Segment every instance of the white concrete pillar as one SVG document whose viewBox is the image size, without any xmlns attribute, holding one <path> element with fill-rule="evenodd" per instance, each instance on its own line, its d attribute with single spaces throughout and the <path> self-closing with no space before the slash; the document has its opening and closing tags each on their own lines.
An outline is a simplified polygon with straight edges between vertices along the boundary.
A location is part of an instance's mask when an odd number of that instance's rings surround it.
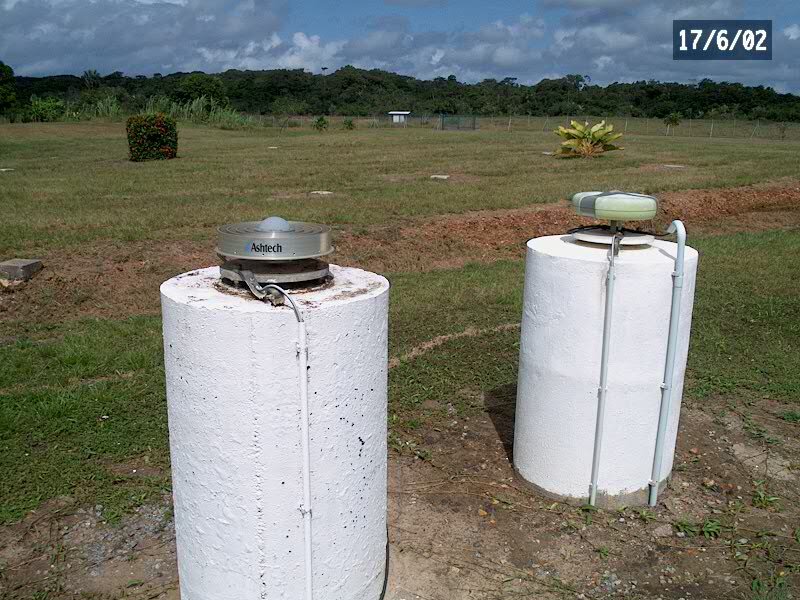
<svg viewBox="0 0 800 600">
<path fill-rule="evenodd" d="M 290 306 L 276 307 L 218 283 L 218 268 L 214 267 L 179 275 L 161 286 L 172 472 L 181 596 L 183 600 L 304 599 L 303 484 L 300 389 L 297 354 L 298 326 Z M 306 317 L 309 351 L 308 368 L 313 546 L 313 586 L 316 600 L 378 600 L 384 583 L 387 540 L 387 378 L 388 282 L 381 276 L 360 270 L 331 265 L 332 285 L 293 296 Z"/>
<path fill-rule="evenodd" d="M 539 237 L 528 242 L 524 295 L 513 460 L 518 474 L 537 489 L 561 498 L 582 503 L 588 499 L 597 408 L 608 254 L 610 247 L 573 241 L 570 235 Z M 598 505 L 646 503 L 657 429 L 671 305 L 672 275 L 676 244 L 657 240 L 649 247 L 622 247 L 616 260 L 616 283 L 613 301 L 605 425 L 598 482 Z M 671 410 L 666 434 L 663 473 L 666 478 L 672 468 L 689 342 L 698 257 L 695 249 L 686 247 L 685 275 Z"/>
</svg>

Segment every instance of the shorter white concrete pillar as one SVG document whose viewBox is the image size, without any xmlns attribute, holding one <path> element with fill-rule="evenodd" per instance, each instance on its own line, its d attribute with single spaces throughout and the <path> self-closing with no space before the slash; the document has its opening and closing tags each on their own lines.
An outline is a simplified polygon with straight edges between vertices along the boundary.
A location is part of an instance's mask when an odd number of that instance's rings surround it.
<svg viewBox="0 0 800 600">
<path fill-rule="evenodd" d="M 528 242 L 521 335 L 520 360 L 513 457 L 514 467 L 522 478 L 541 491 L 563 499 L 585 502 L 589 494 L 597 406 L 609 246 L 577 242 L 570 235 L 539 237 Z M 650 246 L 622 247 L 616 259 L 616 281 L 613 302 L 605 423 L 598 482 L 598 505 L 646 504 L 659 417 L 661 389 L 667 345 L 676 244 L 657 240 Z M 685 256 L 685 274 L 671 406 L 665 443 L 663 474 L 669 474 L 672 468 L 689 342 L 698 257 L 697 251 L 687 246 Z"/>
</svg>

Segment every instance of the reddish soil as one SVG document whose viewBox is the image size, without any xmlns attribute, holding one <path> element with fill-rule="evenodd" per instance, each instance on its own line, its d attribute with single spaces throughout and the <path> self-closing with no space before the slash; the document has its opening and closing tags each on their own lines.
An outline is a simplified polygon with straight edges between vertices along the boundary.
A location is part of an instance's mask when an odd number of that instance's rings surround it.
<svg viewBox="0 0 800 600">
<path fill-rule="evenodd" d="M 482 211 L 444 217 L 399 228 L 391 227 L 377 228 L 363 235 L 343 233 L 337 241 L 338 255 L 343 262 L 352 262 L 379 271 L 421 271 L 462 266 L 468 262 L 491 262 L 496 260 L 521 258 L 524 254 L 524 242 L 534 237 L 562 233 L 574 227 L 591 224 L 591 220 L 576 216 L 566 201 L 512 210 Z M 792 181 L 768 185 L 708 190 L 692 190 L 660 194 L 661 214 L 655 223 L 639 223 L 643 228 L 662 228 L 673 219 L 682 219 L 692 233 L 732 232 L 746 229 L 800 227 L 800 182 Z"/>
<path fill-rule="evenodd" d="M 145 313 L 156 314 L 159 308 L 159 287 L 161 282 L 176 274 L 217 262 L 213 245 L 183 241 L 179 242 L 138 242 L 115 246 L 106 244 L 93 246 L 80 252 L 63 252 L 44 258 L 45 269 L 25 285 L 0 289 L 0 323 L 19 320 L 35 322 L 55 322 L 73 318 L 92 316 L 118 318 Z"/>
<path fill-rule="evenodd" d="M 750 415 L 779 440 L 770 446 L 748 434 L 736 413 L 724 414 L 722 400 L 684 409 L 673 478 L 658 507 L 644 516 L 637 510 L 587 512 L 531 493 L 514 474 L 509 455 L 512 436 L 515 389 L 507 386 L 482 395 L 472 415 L 458 418 L 449 404 L 428 406 L 438 416 L 437 426 L 401 443 L 407 450 L 390 454 L 390 580 L 387 600 L 485 600 L 518 597 L 552 598 L 713 599 L 748 598 L 752 579 L 786 578 L 792 584 L 799 583 L 792 567 L 799 549 L 793 534 L 800 515 L 796 479 L 800 452 L 793 425 L 774 418 L 773 411 L 781 408 L 767 405 Z M 142 507 L 115 526 L 102 520 L 102 507 L 79 507 L 68 497 L 48 502 L 19 523 L 0 529 L 0 597 L 10 600 L 41 598 L 64 600 L 132 598 L 177 600 L 176 550 L 170 500 L 165 496 L 160 504 Z M 709 518 L 723 525 L 720 539 L 678 533 L 677 522 L 702 523 Z M 754 481 L 767 479 L 769 493 L 781 499 L 768 509 L 753 507 Z M 128 472 L 143 467 L 132 463 L 118 467 Z M 790 465 L 783 473 L 773 465 Z"/>
<path fill-rule="evenodd" d="M 800 451 L 796 427 L 776 417 L 787 408 L 766 400 L 751 403 L 745 420 L 720 398 L 684 408 L 674 477 L 657 510 L 640 514 L 638 510 L 586 512 L 532 493 L 515 477 L 510 462 L 515 390 L 509 386 L 476 396 L 476 406 L 468 416 L 457 416 L 450 403 L 425 402 L 435 424 L 401 436 L 390 456 L 390 518 L 391 564 L 388 600 L 485 600 L 515 597 L 673 599 L 750 598 L 753 578 L 771 585 L 786 580 L 797 586 L 798 545 L 794 528 L 800 520 L 797 479 Z M 158 504 L 142 507 L 115 526 L 104 522 L 101 507 L 81 507 L 68 497 L 50 501 L 15 525 L 0 528 L 0 596 L 3 600 L 56 599 L 178 598 L 174 534 L 169 497 Z M 18 319 L 56 321 L 88 315 L 119 317 L 140 313 L 158 314 L 158 284 L 173 274 L 216 262 L 212 241 L 203 244 L 189 242 L 141 243 L 45 257 L 46 270 L 26 285 L 0 291 L 0 327 Z M 522 256 L 525 240 L 582 224 L 563 203 L 506 211 L 480 212 L 441 218 L 396 229 L 376 228 L 363 235 L 340 234 L 335 261 L 380 270 L 427 270 Z M 663 194 L 661 224 L 674 217 L 683 218 L 693 234 L 800 226 L 800 183 L 783 182 L 760 186 Z M 676 525 L 683 521 L 693 524 L 718 520 L 723 526 L 720 538 L 680 534 Z M 454 336 L 430 340 L 401 358 L 410 361 L 454 337 L 486 335 L 489 331 L 469 330 Z M 158 475 L 148 464 L 135 461 L 107 465 L 111 473 Z M 754 506 L 757 481 L 766 481 L 767 495 L 780 498 L 766 507 Z"/>
<path fill-rule="evenodd" d="M 203 243 L 184 241 L 139 242 L 114 245 L 98 244 L 81 252 L 64 252 L 44 257 L 45 269 L 30 282 L 24 285 L 0 289 L 0 339 L 3 332 L 3 324 L 15 321 L 52 322 L 88 316 L 117 318 L 137 314 L 157 314 L 159 307 L 158 285 L 172 275 L 217 262 L 213 239 Z M 376 271 L 424 271 L 462 266 L 467 263 L 521 258 L 524 254 L 524 242 L 533 237 L 560 233 L 593 221 L 575 216 L 568 205 L 563 202 L 513 210 L 481 211 L 415 222 L 397 227 L 375 227 L 363 235 L 345 231 L 336 236 L 337 252 L 331 259 L 339 264 L 354 265 Z M 657 221 L 660 226 L 674 218 L 682 218 L 691 233 L 728 233 L 745 229 L 774 229 L 800 226 L 800 181 L 783 181 L 766 185 L 714 190 L 691 190 L 660 195 L 663 213 Z"/>
</svg>

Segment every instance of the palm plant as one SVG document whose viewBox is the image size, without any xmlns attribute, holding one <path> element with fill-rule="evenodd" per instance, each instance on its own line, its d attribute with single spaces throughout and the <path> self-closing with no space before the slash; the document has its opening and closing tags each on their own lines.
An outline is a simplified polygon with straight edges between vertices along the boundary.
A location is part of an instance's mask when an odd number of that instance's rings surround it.
<svg viewBox="0 0 800 600">
<path fill-rule="evenodd" d="M 669 135 L 670 128 L 673 128 L 673 135 L 674 133 L 674 127 L 677 127 L 681 122 L 682 114 L 678 112 L 672 112 L 663 119 L 663 121 L 667 128 L 666 131 L 666 135 Z"/>
<path fill-rule="evenodd" d="M 102 79 L 98 71 L 93 69 L 84 71 L 81 77 L 82 81 L 84 85 L 87 89 L 94 89 L 99 87 Z"/>
<path fill-rule="evenodd" d="M 622 137 L 623 133 L 614 133 L 612 124 L 607 125 L 604 120 L 592 126 L 587 122 L 582 123 L 572 120 L 569 128 L 559 126 L 555 133 L 564 139 L 557 155 L 568 157 L 578 157 L 589 158 L 599 156 L 605 152 L 624 149 L 611 143 Z"/>
</svg>

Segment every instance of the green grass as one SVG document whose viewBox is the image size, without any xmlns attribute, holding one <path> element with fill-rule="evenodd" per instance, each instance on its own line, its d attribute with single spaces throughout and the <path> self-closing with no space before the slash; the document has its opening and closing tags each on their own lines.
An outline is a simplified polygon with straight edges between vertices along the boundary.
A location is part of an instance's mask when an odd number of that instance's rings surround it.
<svg viewBox="0 0 800 600">
<path fill-rule="evenodd" d="M 558 200 L 579 189 L 615 187 L 646 192 L 748 184 L 771 178 L 797 175 L 796 158 L 800 143 L 755 140 L 631 137 L 625 140 L 626 150 L 593 161 L 559 160 L 541 153 L 555 149 L 559 140 L 553 133 L 488 131 L 468 132 L 390 129 L 331 130 L 327 133 L 273 130 L 225 131 L 189 126 L 180 127 L 179 160 L 136 164 L 128 162 L 123 124 L 107 123 L 0 125 L 0 168 L 16 169 L 0 174 L 0 183 L 5 219 L 0 230 L 0 254 L 49 254 L 86 242 L 184 239 L 205 238 L 214 225 L 277 213 L 292 218 L 325 222 L 344 227 L 369 226 L 403 219 L 482 209 L 511 208 Z M 689 167 L 680 171 L 656 172 L 641 169 L 644 164 L 680 163 Z M 444 184 L 428 179 L 434 172 L 463 177 Z M 308 197 L 309 190 L 334 190 L 334 197 Z"/>
<path fill-rule="evenodd" d="M 0 347 L 0 504 L 0 522 L 13 521 L 48 498 L 69 493 L 81 501 L 104 504 L 109 519 L 167 487 L 167 478 L 140 479 L 113 475 L 107 465 L 146 456 L 152 465 L 167 468 L 168 458 L 160 322 L 155 316 L 117 320 L 84 320 L 58 325 L 29 327 L 16 342 Z M 711 394 L 768 396 L 788 401 L 800 398 L 800 286 L 790 257 L 798 255 L 800 232 L 791 230 L 690 240 L 701 252 L 689 366 L 688 399 L 701 399 Z M 393 284 L 391 307 L 391 355 L 397 357 L 435 336 L 457 333 L 471 327 L 487 330 L 520 320 L 523 268 L 522 262 L 500 262 L 432 273 L 390 275 Z M 390 372 L 390 400 L 395 433 L 425 427 L 441 415 L 421 405 L 431 399 L 443 408 L 450 402 L 459 410 L 473 410 L 481 406 L 478 396 L 508 389 L 516 383 L 518 331 L 514 329 L 452 339 L 412 360 L 403 361 Z"/>
<path fill-rule="evenodd" d="M 388 129 L 327 132 L 260 130 L 234 132 L 183 126 L 178 161 L 130 164 L 121 124 L 69 124 L 0 125 L 0 168 L 16 169 L 0 174 L 4 220 L 0 232 L 0 257 L 41 254 L 57 267 L 61 252 L 80 252 L 84 242 L 118 257 L 129 241 L 207 240 L 217 224 L 278 213 L 293 218 L 327 222 L 354 230 L 479 209 L 511 208 L 557 200 L 578 189 L 617 187 L 652 192 L 699 187 L 744 185 L 782 176 L 796 176 L 796 157 L 800 143 L 635 136 L 625 141 L 626 151 L 594 161 L 562 161 L 541 154 L 556 147 L 559 139 L 549 133 L 491 131 L 463 132 Z M 156 316 L 101 320 L 81 319 L 51 324 L 16 322 L 12 314 L 4 314 L 0 351 L 0 523 L 14 521 L 49 498 L 69 494 L 82 503 L 103 504 L 109 519 L 169 488 L 169 464 L 160 325 Z M 516 381 L 519 330 L 497 328 L 520 320 L 524 264 L 520 261 L 502 261 L 450 270 L 392 274 L 390 355 L 400 362 L 389 372 L 393 436 L 413 435 L 439 420 L 449 403 L 462 413 L 482 409 L 484 395 L 507 401 Z M 796 273 L 800 231 L 785 231 L 690 239 L 701 255 L 686 394 L 689 401 L 721 395 L 735 402 L 768 397 L 787 403 L 800 399 L 800 281 Z M 36 302 L 80 306 L 80 285 L 64 290 L 55 285 L 41 287 Z M 448 338 L 418 357 L 403 359 L 412 349 L 436 337 L 468 331 L 474 335 Z M 156 467 L 163 474 L 146 477 L 119 474 L 125 461 Z M 687 169 L 662 173 L 641 167 L 661 163 L 686 164 Z M 454 175 L 448 183 L 430 181 L 434 172 Z M 799 410 L 787 405 L 783 418 L 795 422 Z M 330 189 L 333 197 L 310 197 L 313 189 Z M 422 261 L 431 249 L 418 248 Z"/>
<path fill-rule="evenodd" d="M 780 400 L 800 400 L 800 282 L 797 259 L 800 255 L 800 232 L 792 231 L 734 235 L 691 240 L 701 253 L 695 304 L 693 333 L 690 355 L 690 376 L 689 389 L 693 397 L 701 398 L 714 394 L 732 395 L 741 398 L 758 399 L 768 397 Z"/>
<path fill-rule="evenodd" d="M 460 269 L 420 273 L 400 273 L 389 276 L 392 285 L 391 308 L 391 331 L 390 342 L 392 355 L 403 355 L 413 347 L 436 336 L 447 335 L 462 332 L 468 328 L 489 329 L 503 324 L 519 322 L 521 313 L 522 287 L 524 272 L 524 263 L 515 261 L 501 261 L 490 265 L 468 265 Z"/>
<path fill-rule="evenodd" d="M 115 475 L 110 466 L 134 458 L 155 467 L 167 467 L 168 458 L 160 324 L 160 319 L 151 317 L 120 320 L 87 320 L 64 325 L 33 329 L 27 336 L 13 344 L 0 347 L 0 472 L 4 473 L 0 481 L 0 522 L 14 520 L 43 501 L 57 496 L 70 495 L 81 501 L 89 499 L 106 507 L 106 516 L 112 518 L 169 485 L 167 476 L 146 478 Z"/>
</svg>

